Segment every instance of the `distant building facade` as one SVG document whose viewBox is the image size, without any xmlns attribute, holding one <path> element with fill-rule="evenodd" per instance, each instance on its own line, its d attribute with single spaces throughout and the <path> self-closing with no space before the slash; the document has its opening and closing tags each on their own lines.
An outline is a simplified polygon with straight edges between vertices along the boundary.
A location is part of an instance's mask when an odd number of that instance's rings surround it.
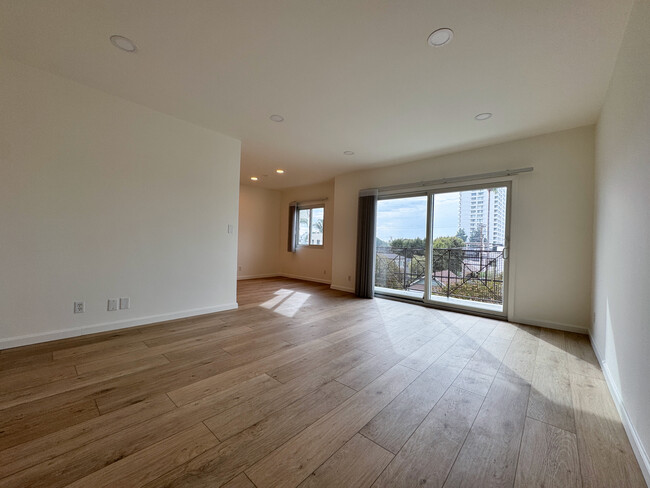
<svg viewBox="0 0 650 488">
<path fill-rule="evenodd" d="M 487 246 L 504 246 L 505 241 L 507 188 L 501 188 L 479 189 L 460 192 L 458 218 L 459 229 L 464 229 L 469 241 L 478 229 Z M 476 244 L 480 245 L 480 241 Z"/>
</svg>

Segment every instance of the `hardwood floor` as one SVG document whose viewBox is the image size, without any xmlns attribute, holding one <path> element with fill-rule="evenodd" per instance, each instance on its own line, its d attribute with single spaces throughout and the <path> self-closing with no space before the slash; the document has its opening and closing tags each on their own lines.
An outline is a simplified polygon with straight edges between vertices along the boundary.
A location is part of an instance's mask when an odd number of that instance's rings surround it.
<svg viewBox="0 0 650 488">
<path fill-rule="evenodd" d="M 294 487 L 641 487 L 646 486 L 587 337 L 381 300 L 363 300 L 318 284 L 285 279 L 265 279 L 239 282 L 239 310 L 171 322 L 0 351 L 0 487 Z"/>
</svg>

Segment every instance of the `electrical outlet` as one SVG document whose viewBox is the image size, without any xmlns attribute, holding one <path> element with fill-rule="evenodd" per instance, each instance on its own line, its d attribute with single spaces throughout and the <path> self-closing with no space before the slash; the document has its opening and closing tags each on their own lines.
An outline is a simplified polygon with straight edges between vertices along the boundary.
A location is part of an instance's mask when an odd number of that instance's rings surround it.
<svg viewBox="0 0 650 488">
<path fill-rule="evenodd" d="M 119 309 L 122 310 L 129 309 L 130 307 L 130 298 L 126 297 L 123 297 L 119 299 Z"/>
<path fill-rule="evenodd" d="M 327 274 L 327 270 L 325 268 L 323 271 L 324 276 L 325 275 Z"/>
<path fill-rule="evenodd" d="M 228 224 L 227 229 L 228 234 L 232 234 L 234 229 L 234 228 L 232 224 Z"/>
<path fill-rule="evenodd" d="M 80 301 L 78 302 L 74 302 L 74 306 L 73 311 L 75 314 L 80 313 L 84 313 L 85 311 L 85 303 Z"/>
<path fill-rule="evenodd" d="M 117 299 L 110 299 L 108 300 L 107 311 L 117 311 L 118 309 L 118 303 Z"/>
<path fill-rule="evenodd" d="M 242 266 L 238 266 L 238 271 L 242 271 Z"/>
<path fill-rule="evenodd" d="M 351 279 L 351 275 L 348 275 L 348 280 L 350 283 Z"/>
</svg>

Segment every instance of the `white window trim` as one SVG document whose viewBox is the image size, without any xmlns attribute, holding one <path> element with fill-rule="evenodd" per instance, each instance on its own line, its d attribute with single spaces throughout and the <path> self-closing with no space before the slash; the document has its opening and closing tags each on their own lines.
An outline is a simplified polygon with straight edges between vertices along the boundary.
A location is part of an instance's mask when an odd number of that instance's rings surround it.
<svg viewBox="0 0 650 488">
<path fill-rule="evenodd" d="M 295 226 L 296 232 L 295 238 L 297 247 L 301 247 L 321 249 L 324 248 L 325 224 L 325 220 L 324 216 L 325 212 L 325 206 L 322 202 L 317 204 L 307 205 L 302 205 L 297 207 L 296 216 L 297 221 Z M 321 244 L 311 244 L 312 220 L 312 209 L 323 208 L 323 238 Z M 309 215 L 308 230 L 309 228 L 308 241 L 307 239 L 308 244 L 301 244 L 299 239 L 300 235 L 300 210 L 310 210 Z"/>
</svg>

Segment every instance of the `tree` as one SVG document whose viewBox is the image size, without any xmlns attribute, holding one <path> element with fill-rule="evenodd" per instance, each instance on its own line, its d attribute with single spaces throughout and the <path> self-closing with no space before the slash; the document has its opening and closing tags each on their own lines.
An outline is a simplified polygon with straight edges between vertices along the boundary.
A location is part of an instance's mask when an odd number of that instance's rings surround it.
<svg viewBox="0 0 650 488">
<path fill-rule="evenodd" d="M 415 255 L 424 256 L 425 246 L 426 248 L 425 242 L 422 238 L 416 237 L 418 238 L 402 238 L 392 239 L 389 243 L 393 253 L 401 255 L 410 258 Z"/>
<path fill-rule="evenodd" d="M 465 248 L 465 242 L 462 238 L 455 236 L 448 236 L 444 237 L 439 237 L 433 240 L 433 249 L 450 249 Z"/>
<path fill-rule="evenodd" d="M 456 236 L 457 237 L 463 240 L 463 242 L 467 242 L 467 239 L 468 237 L 464 229 L 463 228 L 459 228 L 457 233 Z"/>
<path fill-rule="evenodd" d="M 469 242 L 474 243 L 481 243 L 481 242 L 483 238 L 482 231 L 480 228 L 477 228 L 473 230 L 472 231 L 469 238 Z"/>
<path fill-rule="evenodd" d="M 464 253 L 465 242 L 459 237 L 453 236 L 437 237 L 433 242 L 432 267 L 433 271 L 444 271 L 448 270 L 459 276 L 462 272 L 462 268 Z"/>
</svg>

